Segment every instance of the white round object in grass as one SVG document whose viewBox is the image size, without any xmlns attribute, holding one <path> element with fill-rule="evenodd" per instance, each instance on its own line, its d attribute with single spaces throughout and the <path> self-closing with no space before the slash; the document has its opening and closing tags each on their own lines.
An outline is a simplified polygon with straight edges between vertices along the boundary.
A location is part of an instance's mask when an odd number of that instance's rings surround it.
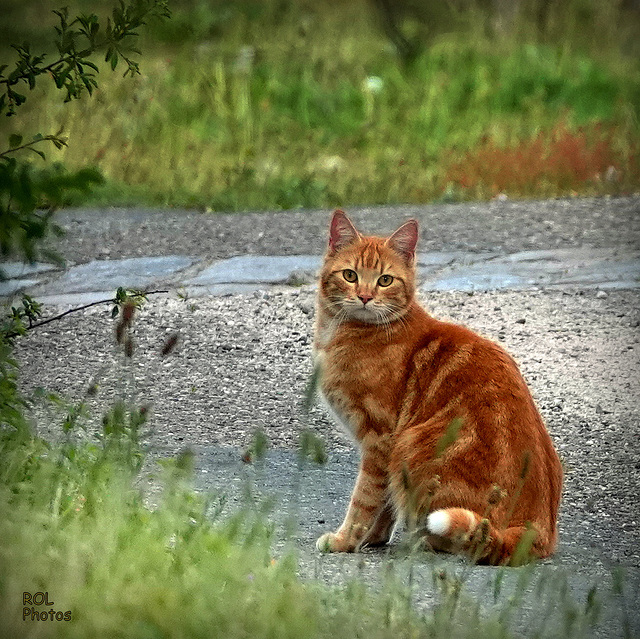
<svg viewBox="0 0 640 639">
<path fill-rule="evenodd" d="M 368 76 L 363 82 L 363 89 L 368 92 L 373 93 L 378 93 L 383 90 L 384 84 L 383 79 L 377 76 Z"/>
</svg>

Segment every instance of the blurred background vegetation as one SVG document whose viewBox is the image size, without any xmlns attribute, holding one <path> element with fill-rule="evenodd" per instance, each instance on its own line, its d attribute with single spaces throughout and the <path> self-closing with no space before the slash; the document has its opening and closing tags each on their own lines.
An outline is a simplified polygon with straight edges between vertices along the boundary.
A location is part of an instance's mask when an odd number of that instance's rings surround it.
<svg viewBox="0 0 640 639">
<path fill-rule="evenodd" d="M 442 0 L 172 0 L 172 19 L 150 23 L 141 38 L 141 76 L 122 79 L 122 73 L 102 74 L 93 98 L 64 104 L 55 87 L 41 81 L 15 118 L 3 118 L 1 133 L 46 134 L 63 128 L 69 145 L 47 155 L 70 169 L 94 166 L 106 177 L 105 185 L 68 203 L 145 204 L 198 207 L 209 211 L 470 200 L 475 199 L 620 194 L 640 191 L 640 3 L 636 0 Z M 72 12 L 105 14 L 112 0 L 2 0 L 0 61 L 9 63 L 16 57 L 8 45 L 29 39 L 35 52 L 57 21 L 52 11 L 67 3 Z"/>
</svg>

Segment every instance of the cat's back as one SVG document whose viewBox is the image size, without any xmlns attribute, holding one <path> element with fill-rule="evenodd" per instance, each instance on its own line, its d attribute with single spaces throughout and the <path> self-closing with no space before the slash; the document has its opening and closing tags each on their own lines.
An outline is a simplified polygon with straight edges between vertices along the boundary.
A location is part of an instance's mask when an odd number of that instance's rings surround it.
<svg viewBox="0 0 640 639">
<path fill-rule="evenodd" d="M 497 343 L 462 325 L 436 319 L 419 306 L 413 311 L 413 343 L 407 362 L 406 388 L 403 403 L 413 422 L 438 414 L 450 414 L 452 418 L 463 412 L 469 421 L 498 425 L 513 422 L 519 424 L 521 433 L 546 432 L 543 422 L 527 385 L 514 358 Z"/>
<path fill-rule="evenodd" d="M 413 360 L 423 367 L 440 372 L 441 377 L 447 374 L 454 375 L 454 379 L 469 384 L 473 379 L 484 384 L 488 381 L 496 382 L 503 379 L 512 384 L 525 385 L 515 360 L 504 348 L 492 340 L 463 325 L 434 318 L 421 307 L 416 305 L 413 340 Z"/>
</svg>

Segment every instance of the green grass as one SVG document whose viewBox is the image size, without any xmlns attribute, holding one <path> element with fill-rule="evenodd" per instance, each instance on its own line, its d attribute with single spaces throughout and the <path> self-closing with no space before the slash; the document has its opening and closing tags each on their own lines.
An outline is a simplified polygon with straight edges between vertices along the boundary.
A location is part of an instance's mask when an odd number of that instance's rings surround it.
<svg viewBox="0 0 640 639">
<path fill-rule="evenodd" d="M 358 636 L 383 637 L 453 636 L 450 628 L 458 628 L 449 606 L 428 620 L 418 616 L 407 603 L 406 590 L 390 581 L 386 596 L 374 595 L 356 580 L 341 591 L 303 582 L 296 576 L 296 563 L 293 554 L 271 555 L 272 528 L 261 509 L 242 509 L 223 518 L 211 500 L 194 492 L 189 485 L 191 461 L 189 454 L 162 461 L 155 486 L 164 486 L 154 508 L 148 508 L 135 480 L 140 460 L 130 446 L 136 443 L 121 407 L 110 416 L 111 432 L 98 444 L 74 443 L 54 447 L 30 435 L 24 426 L 0 430 L 0 512 L 0 637 L 97 637 L 166 638 L 221 637 L 231 639 L 245 637 L 297 638 Z M 469 637 L 473 630 L 499 630 L 496 620 L 483 620 L 477 613 L 472 625 L 459 636 Z M 24 606 L 23 593 L 47 592 L 50 606 Z M 50 620 L 51 612 L 71 615 L 69 620 Z M 112 427 L 119 422 L 122 427 L 116 434 Z M 491 636 L 509 636 L 503 630 Z M 460 614 L 468 608 L 461 600 Z M 33 610 L 46 618 L 34 618 Z"/>
<path fill-rule="evenodd" d="M 142 75 L 133 80 L 103 71 L 93 99 L 62 105 L 51 87 L 40 92 L 24 106 L 15 126 L 30 133 L 66 130 L 70 146 L 50 156 L 70 167 L 97 166 L 108 180 L 94 195 L 95 203 L 142 203 L 233 210 L 435 201 L 444 197 L 459 199 L 491 198 L 500 192 L 512 197 L 543 197 L 635 192 L 640 188 L 639 148 L 640 132 L 640 64 L 632 43 L 639 21 L 602 3 L 576 0 L 555 13 L 547 28 L 536 31 L 526 19 L 506 32 L 490 33 L 488 17 L 469 10 L 448 31 L 443 16 L 424 40 L 426 45 L 410 67 L 402 65 L 389 42 L 381 35 L 367 3 L 322 3 L 312 7 L 297 2 L 177 3 L 172 20 L 153 27 L 143 46 Z M 542 141 L 537 155 L 541 161 L 561 155 L 569 167 L 589 166 L 588 172 L 553 167 L 527 180 L 526 165 L 509 179 L 496 182 L 495 173 L 481 168 L 530 152 L 535 141 Z M 561 127 L 567 134 L 559 152 L 553 135 Z M 417 24 L 408 21 L 404 26 L 408 34 Z M 49 2 L 40 1 L 43 14 Z"/>
<path fill-rule="evenodd" d="M 135 639 L 217 637 L 228 639 L 265 637 L 301 639 L 342 637 L 462 639 L 511 637 L 511 620 L 517 616 L 521 595 L 531 582 L 531 572 L 521 568 L 493 585 L 497 601 L 500 589 L 511 592 L 493 612 L 484 612 L 463 588 L 471 566 L 452 574 L 434 568 L 431 580 L 409 583 L 396 577 L 408 560 L 388 558 L 381 592 L 369 589 L 356 577 L 340 589 L 298 579 L 294 553 L 273 553 L 273 528 L 262 509 L 254 504 L 222 515 L 219 501 L 193 491 L 190 484 L 192 458 L 187 454 L 158 462 L 155 485 L 162 488 L 149 508 L 137 481 L 140 457 L 123 411 L 118 408 L 107 421 L 114 427 L 114 415 L 120 415 L 120 433 L 103 437 L 100 443 L 52 445 L 31 436 L 24 428 L 0 429 L 0 590 L 0 637 L 128 638 Z M 548 616 L 562 619 L 565 637 L 583 637 L 596 621 L 601 600 L 595 594 L 580 606 L 570 596 L 565 581 L 539 583 L 539 601 L 550 607 Z M 413 590 L 431 590 L 435 601 L 428 612 L 419 615 L 412 605 Z M 49 606 L 24 606 L 23 593 L 48 592 Z M 70 620 L 49 620 L 50 611 L 69 615 Z M 553 637 L 556 627 L 544 632 L 540 625 L 537 637 Z M 43 619 L 35 618 L 33 612 L 48 615 Z"/>
</svg>

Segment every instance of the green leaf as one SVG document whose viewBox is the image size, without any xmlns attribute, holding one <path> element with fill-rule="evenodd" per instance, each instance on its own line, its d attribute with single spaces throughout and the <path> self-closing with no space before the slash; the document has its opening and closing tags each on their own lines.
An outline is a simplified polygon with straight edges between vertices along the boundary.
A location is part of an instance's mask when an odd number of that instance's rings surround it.
<svg viewBox="0 0 640 639">
<path fill-rule="evenodd" d="M 27 147 L 29 151 L 30 151 L 36 154 L 42 158 L 43 160 L 47 160 L 46 159 L 45 153 L 44 153 L 41 151 L 32 147 Z"/>
<path fill-rule="evenodd" d="M 298 457 L 301 462 L 309 459 L 315 463 L 321 465 L 327 464 L 328 456 L 323 441 L 314 433 L 309 429 L 304 429 L 300 434 Z"/>
<path fill-rule="evenodd" d="M 52 137 L 51 140 L 54 145 L 57 149 L 61 149 L 66 146 L 67 146 L 67 139 L 65 138 Z"/>
<path fill-rule="evenodd" d="M 503 580 L 505 572 L 504 566 L 502 569 L 499 569 L 495 577 L 494 584 L 493 593 L 494 599 L 494 603 L 496 603 L 500 594 L 502 587 Z"/>
<path fill-rule="evenodd" d="M 18 134 L 11 134 L 9 140 L 9 148 L 14 149 L 22 144 L 23 136 Z"/>
<path fill-rule="evenodd" d="M 435 456 L 436 458 L 443 454 L 445 450 L 457 440 L 458 434 L 464 422 L 462 418 L 458 417 L 451 420 L 442 436 L 439 439 L 436 445 Z"/>
<path fill-rule="evenodd" d="M 530 562 L 532 557 L 531 549 L 537 536 L 537 531 L 527 522 L 525 526 L 526 530 L 521 536 L 510 560 L 510 565 L 515 567 L 523 565 Z"/>
<path fill-rule="evenodd" d="M 8 89 L 7 94 L 8 92 L 9 97 L 17 104 L 15 105 L 20 105 L 24 103 L 26 100 L 26 96 L 22 94 L 18 93 L 11 89 Z"/>
</svg>

